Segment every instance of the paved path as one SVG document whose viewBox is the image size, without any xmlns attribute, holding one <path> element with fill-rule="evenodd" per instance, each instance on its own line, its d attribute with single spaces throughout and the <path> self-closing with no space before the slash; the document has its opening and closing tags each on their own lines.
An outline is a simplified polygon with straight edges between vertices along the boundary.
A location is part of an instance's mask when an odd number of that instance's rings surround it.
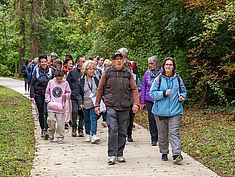
<svg viewBox="0 0 235 177">
<path fill-rule="evenodd" d="M 64 176 L 68 177 L 75 176 L 80 176 L 84 177 L 91 176 L 104 177 L 102 176 L 138 177 L 136 176 L 145 177 L 151 176 L 162 177 L 189 177 L 193 176 L 198 177 L 214 177 L 218 175 L 202 165 L 186 154 L 182 153 L 184 159 L 180 165 L 173 165 L 171 155 L 169 157 L 169 161 L 161 161 L 161 155 L 159 152 L 158 147 L 154 147 L 150 145 L 150 136 L 148 131 L 140 126 L 137 125 L 133 130 L 134 143 L 127 143 L 124 154 L 127 161 L 124 165 L 118 163 L 112 166 L 107 165 L 107 129 L 100 126 L 101 123 L 99 119 L 98 126 L 98 134 L 101 138 L 100 144 L 92 144 L 85 142 L 85 137 L 71 137 L 71 128 L 66 131 L 65 140 L 64 144 L 58 144 L 55 142 L 51 143 L 48 141 L 42 140 L 40 136 L 40 129 L 38 121 L 35 121 L 35 137 L 36 141 L 35 156 L 33 163 L 33 168 L 31 172 L 31 176 L 48 176 L 59 177 Z M 0 78 L 0 85 L 3 85 L 23 94 L 24 92 L 24 85 L 23 81 L 15 80 L 7 78 Z"/>
</svg>

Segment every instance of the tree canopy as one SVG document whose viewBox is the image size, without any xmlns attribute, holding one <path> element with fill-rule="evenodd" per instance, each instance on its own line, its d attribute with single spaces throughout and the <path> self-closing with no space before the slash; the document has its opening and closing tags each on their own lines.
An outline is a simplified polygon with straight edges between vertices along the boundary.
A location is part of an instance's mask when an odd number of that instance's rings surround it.
<svg viewBox="0 0 235 177">
<path fill-rule="evenodd" d="M 89 0 L 85 1 L 77 0 L 16 0 L 0 0 L 0 71 L 6 75 L 9 75 L 17 70 L 19 72 L 25 58 L 33 58 L 42 53 L 47 53 L 56 52 L 62 60 L 66 53 L 70 53 L 75 57 L 79 55 L 91 56 L 100 55 L 106 58 L 110 58 L 113 52 L 122 47 L 128 48 L 129 52 L 129 58 L 136 61 L 141 77 L 147 69 L 147 59 L 156 54 L 162 62 L 168 55 L 176 59 L 177 69 L 184 81 L 188 89 L 189 101 L 203 104 L 221 104 L 229 105 L 234 104 L 234 52 L 234 2 L 230 0 L 217 0 L 213 1 L 205 0 L 188 0 L 184 1 L 180 0 L 115 0 Z"/>
</svg>

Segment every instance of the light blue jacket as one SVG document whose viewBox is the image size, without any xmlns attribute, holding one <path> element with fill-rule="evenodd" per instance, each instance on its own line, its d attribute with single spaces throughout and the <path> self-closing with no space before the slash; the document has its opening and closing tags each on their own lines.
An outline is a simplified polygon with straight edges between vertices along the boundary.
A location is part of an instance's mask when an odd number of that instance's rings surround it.
<svg viewBox="0 0 235 177">
<path fill-rule="evenodd" d="M 183 82 L 181 78 L 180 77 L 180 81 L 181 93 L 179 93 L 179 85 L 178 78 L 177 74 L 173 74 L 175 75 L 169 79 L 168 77 L 164 76 L 164 75 L 160 74 L 154 81 L 150 89 L 149 95 L 154 99 L 154 104 L 151 112 L 159 116 L 174 116 L 179 114 L 183 114 L 183 109 L 182 102 L 178 102 L 179 95 L 183 96 L 184 99 L 186 99 L 186 89 Z M 167 89 L 172 89 L 171 94 L 165 97 L 163 95 L 163 91 L 169 90 Z M 159 87 L 159 81 L 160 75 L 161 75 L 161 79 L 160 88 Z"/>
</svg>

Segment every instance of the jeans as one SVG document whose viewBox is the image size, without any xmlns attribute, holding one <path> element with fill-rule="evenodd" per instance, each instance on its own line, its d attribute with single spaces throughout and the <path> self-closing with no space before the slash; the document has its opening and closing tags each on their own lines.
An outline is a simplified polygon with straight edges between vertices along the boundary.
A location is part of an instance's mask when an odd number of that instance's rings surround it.
<svg viewBox="0 0 235 177">
<path fill-rule="evenodd" d="M 145 100 L 147 101 L 145 101 L 148 113 L 149 126 L 151 138 L 152 143 L 153 142 L 157 142 L 158 140 L 158 132 L 157 125 L 155 119 L 155 118 L 152 112 L 153 102 L 149 101 Z"/>
<path fill-rule="evenodd" d="M 35 95 L 35 100 L 39 114 L 39 121 L 41 129 L 42 130 L 46 130 L 46 132 L 48 128 L 47 121 L 48 114 L 47 109 L 47 105 L 45 101 L 45 96 L 37 95 Z"/>
<path fill-rule="evenodd" d="M 71 100 L 72 102 L 72 127 L 77 128 L 78 128 L 78 132 L 83 132 L 84 119 L 83 112 L 81 109 L 80 107 L 79 109 L 78 101 L 76 100 Z M 77 125 L 77 119 L 79 115 L 79 122 Z"/>
<path fill-rule="evenodd" d="M 86 134 L 90 134 L 90 131 L 92 136 L 95 135 L 96 135 L 97 129 L 97 117 L 98 117 L 96 113 L 95 112 L 95 107 L 91 107 L 93 108 L 87 109 L 83 108 L 84 119 L 85 131 Z"/>
<path fill-rule="evenodd" d="M 113 108 L 107 107 L 107 120 L 106 120 L 108 127 L 108 156 L 110 157 L 115 156 L 115 157 L 119 156 L 123 156 L 123 152 L 125 147 L 126 142 L 127 130 L 129 119 L 129 110 L 119 111 L 114 110 Z"/>
</svg>

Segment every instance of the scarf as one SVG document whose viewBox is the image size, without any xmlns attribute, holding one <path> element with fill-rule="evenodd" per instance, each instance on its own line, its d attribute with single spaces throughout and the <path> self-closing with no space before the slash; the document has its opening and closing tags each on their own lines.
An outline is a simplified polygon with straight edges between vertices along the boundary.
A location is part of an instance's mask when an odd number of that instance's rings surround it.
<svg viewBox="0 0 235 177">
<path fill-rule="evenodd" d="M 160 73 L 159 70 L 155 71 L 156 70 L 149 70 L 149 74 L 151 81 L 152 84 L 154 80 L 159 74 Z"/>
</svg>

